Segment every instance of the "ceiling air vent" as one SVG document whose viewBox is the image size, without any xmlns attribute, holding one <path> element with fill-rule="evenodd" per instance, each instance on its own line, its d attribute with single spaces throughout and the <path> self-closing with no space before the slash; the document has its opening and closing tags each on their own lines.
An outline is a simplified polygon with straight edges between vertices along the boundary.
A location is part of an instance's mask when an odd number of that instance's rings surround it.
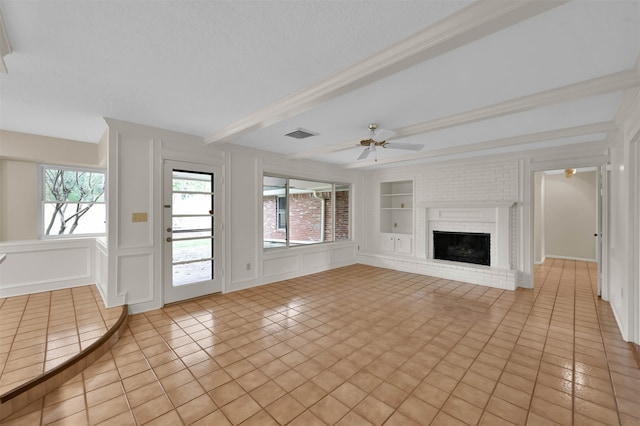
<svg viewBox="0 0 640 426">
<path fill-rule="evenodd" d="M 302 139 L 318 135 L 318 133 L 313 132 L 303 129 L 299 128 L 285 135 L 286 136 L 291 137 L 297 139 Z"/>
</svg>

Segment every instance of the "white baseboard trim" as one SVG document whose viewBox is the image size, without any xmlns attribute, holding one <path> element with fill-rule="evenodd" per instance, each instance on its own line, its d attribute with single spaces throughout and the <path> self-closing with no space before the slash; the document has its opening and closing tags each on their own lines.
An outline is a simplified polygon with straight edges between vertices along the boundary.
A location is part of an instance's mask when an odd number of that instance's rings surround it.
<svg viewBox="0 0 640 426">
<path fill-rule="evenodd" d="M 508 290 L 516 290 L 518 283 L 518 271 L 475 265 L 468 265 L 452 262 L 405 257 L 400 257 L 375 253 L 360 253 L 357 257 L 358 263 L 412 273 L 468 283 Z"/>
<path fill-rule="evenodd" d="M 78 279 L 80 280 L 62 281 L 44 283 L 20 285 L 0 288 L 0 297 L 4 298 L 27 295 L 37 293 L 52 291 L 89 285 L 95 284 L 86 279 Z"/>
<path fill-rule="evenodd" d="M 335 262 L 328 265 L 316 266 L 316 267 L 304 269 L 277 275 L 273 275 L 268 277 L 257 280 L 250 280 L 239 282 L 234 282 L 224 293 L 229 293 L 274 283 L 285 280 L 297 278 L 303 276 L 326 271 L 355 264 L 357 263 L 355 259 L 352 260 Z"/>
<path fill-rule="evenodd" d="M 597 260 L 596 259 L 584 258 L 565 256 L 553 255 L 548 255 L 544 258 L 546 259 L 551 258 L 565 260 L 579 261 L 586 262 L 597 262 Z"/>
</svg>

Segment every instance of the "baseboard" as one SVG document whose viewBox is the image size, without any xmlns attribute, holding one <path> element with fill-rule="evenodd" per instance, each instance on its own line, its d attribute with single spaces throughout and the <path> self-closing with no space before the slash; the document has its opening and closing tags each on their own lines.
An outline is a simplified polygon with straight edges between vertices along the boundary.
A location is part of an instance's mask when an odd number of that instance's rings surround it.
<svg viewBox="0 0 640 426">
<path fill-rule="evenodd" d="M 30 284 L 20 284 L 8 287 L 4 287 L 0 288 L 0 297 L 4 298 L 9 297 L 13 297 L 45 292 L 90 285 L 93 285 L 93 278 L 89 277 L 71 280 L 64 280 L 51 282 Z"/>
<path fill-rule="evenodd" d="M 597 262 L 597 259 L 583 258 L 566 256 L 552 255 L 548 255 L 544 258 L 547 259 L 551 258 L 553 259 L 570 260 L 574 261 L 591 262 Z"/>
<path fill-rule="evenodd" d="M 640 345 L 636 343 L 630 342 L 629 343 L 631 350 L 634 355 L 637 364 L 640 369 Z"/>
<path fill-rule="evenodd" d="M 479 265 L 466 265 L 461 263 L 429 259 L 421 259 L 405 256 L 395 256 L 391 254 L 365 253 L 360 252 L 357 257 L 358 263 L 383 268 L 392 269 L 398 271 L 418 274 L 479 285 L 508 290 L 515 290 L 517 286 L 517 280 L 518 272 L 514 270 L 502 269 Z"/>
</svg>

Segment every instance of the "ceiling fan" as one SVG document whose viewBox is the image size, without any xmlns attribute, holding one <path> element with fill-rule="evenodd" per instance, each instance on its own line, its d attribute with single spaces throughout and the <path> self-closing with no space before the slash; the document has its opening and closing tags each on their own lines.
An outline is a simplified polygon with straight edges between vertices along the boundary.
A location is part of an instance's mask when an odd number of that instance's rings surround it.
<svg viewBox="0 0 640 426">
<path fill-rule="evenodd" d="M 418 144 L 411 144 L 392 142 L 387 142 L 386 139 L 394 136 L 396 132 L 381 128 L 379 129 L 376 124 L 371 123 L 368 127 L 370 132 L 369 138 L 360 141 L 360 146 L 366 147 L 358 158 L 358 160 L 366 159 L 372 152 L 376 154 L 375 160 L 377 163 L 377 153 L 376 149 L 377 147 L 407 150 L 418 151 L 422 149 L 424 145 Z"/>
</svg>

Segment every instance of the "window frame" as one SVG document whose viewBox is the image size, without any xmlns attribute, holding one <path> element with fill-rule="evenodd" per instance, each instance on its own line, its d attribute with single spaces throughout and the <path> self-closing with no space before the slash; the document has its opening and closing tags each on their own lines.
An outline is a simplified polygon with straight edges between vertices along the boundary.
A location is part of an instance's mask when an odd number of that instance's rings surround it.
<svg viewBox="0 0 640 426">
<path fill-rule="evenodd" d="M 38 210 L 38 237 L 41 239 L 53 240 L 57 239 L 84 238 L 88 237 L 93 238 L 106 236 L 108 231 L 107 226 L 108 204 L 108 187 L 107 170 L 98 168 L 53 164 L 39 164 L 38 171 L 38 202 L 39 206 Z M 45 205 L 54 203 L 46 200 L 45 170 L 51 169 L 78 172 L 98 173 L 104 175 L 104 186 L 103 201 L 97 201 L 93 204 L 101 204 L 105 206 L 105 223 L 104 232 L 87 233 L 77 234 L 45 234 L 45 227 L 44 223 L 45 217 Z M 78 203 L 69 203 L 73 205 Z"/>
<path fill-rule="evenodd" d="M 277 196 L 276 209 L 276 229 L 279 230 L 283 230 L 283 231 L 287 229 L 288 219 L 288 195 L 283 196 Z M 284 199 L 285 206 L 283 209 L 280 205 L 281 199 Z"/>
<path fill-rule="evenodd" d="M 281 246 L 271 247 L 264 247 L 264 229 L 265 225 L 264 218 L 264 210 L 261 215 L 263 244 L 263 251 L 268 251 L 282 249 L 296 248 L 321 244 L 341 243 L 353 241 L 352 236 L 352 194 L 353 187 L 352 183 L 348 182 L 327 181 L 320 179 L 293 176 L 274 173 L 262 172 L 261 182 L 264 190 L 264 178 L 268 177 L 285 179 L 285 195 L 277 198 L 286 198 L 287 207 L 286 210 L 286 228 L 279 228 L 278 213 L 278 201 L 276 201 L 276 229 L 281 230 L 286 230 L 285 244 Z M 330 241 L 325 241 L 311 242 L 307 244 L 290 244 L 290 210 L 291 201 L 289 200 L 290 194 L 290 180 L 326 183 L 331 185 L 331 199 L 332 212 L 331 216 L 333 221 Z M 349 192 L 348 207 L 348 238 L 344 239 L 336 240 L 336 228 L 337 224 L 336 215 L 336 186 L 346 186 Z M 261 202 L 262 210 L 264 209 L 264 203 Z"/>
</svg>

